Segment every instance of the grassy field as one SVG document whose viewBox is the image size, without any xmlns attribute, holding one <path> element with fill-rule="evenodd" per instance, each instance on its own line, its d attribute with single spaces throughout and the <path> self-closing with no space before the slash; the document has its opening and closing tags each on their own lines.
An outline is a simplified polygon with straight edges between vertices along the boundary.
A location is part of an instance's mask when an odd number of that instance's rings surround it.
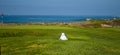
<svg viewBox="0 0 120 55">
<path fill-rule="evenodd" d="M 8 25 L 6 26 L 0 26 L 0 39 L 1 51 L 1 55 L 120 55 L 120 29 L 118 28 L 87 28 L 71 27 L 55 25 Z M 69 40 L 65 41 L 59 40 L 59 38 L 62 32 L 66 33 L 67 36 Z"/>
</svg>

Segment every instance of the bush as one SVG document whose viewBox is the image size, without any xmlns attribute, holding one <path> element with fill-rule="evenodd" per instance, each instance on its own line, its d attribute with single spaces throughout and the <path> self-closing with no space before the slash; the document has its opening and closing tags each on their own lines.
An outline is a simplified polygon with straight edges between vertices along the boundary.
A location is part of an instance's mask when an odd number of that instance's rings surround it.
<svg viewBox="0 0 120 55">
<path fill-rule="evenodd" d="M 101 24 L 104 24 L 106 22 L 103 20 L 92 20 L 90 21 L 93 27 L 96 28 L 101 27 Z"/>
</svg>

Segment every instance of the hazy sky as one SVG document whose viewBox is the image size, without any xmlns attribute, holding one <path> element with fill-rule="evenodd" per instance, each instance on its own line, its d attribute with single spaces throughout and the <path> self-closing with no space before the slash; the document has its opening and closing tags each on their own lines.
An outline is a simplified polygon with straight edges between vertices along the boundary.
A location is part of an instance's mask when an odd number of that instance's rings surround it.
<svg viewBox="0 0 120 55">
<path fill-rule="evenodd" d="M 100 16 L 98 15 L 102 16 L 100 15 L 105 16 L 120 16 L 120 0 L 0 0 L 0 13 L 4 12 L 5 14 L 12 15 L 93 15 L 91 16 L 95 15 Z"/>
</svg>

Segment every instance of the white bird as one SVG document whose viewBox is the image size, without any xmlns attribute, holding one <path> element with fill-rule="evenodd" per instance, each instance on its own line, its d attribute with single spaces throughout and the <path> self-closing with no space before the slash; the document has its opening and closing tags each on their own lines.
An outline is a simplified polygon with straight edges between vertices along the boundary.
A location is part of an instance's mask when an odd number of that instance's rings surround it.
<svg viewBox="0 0 120 55">
<path fill-rule="evenodd" d="M 62 33 L 60 37 L 60 40 L 68 40 L 68 39 L 65 34 L 66 33 Z"/>
</svg>

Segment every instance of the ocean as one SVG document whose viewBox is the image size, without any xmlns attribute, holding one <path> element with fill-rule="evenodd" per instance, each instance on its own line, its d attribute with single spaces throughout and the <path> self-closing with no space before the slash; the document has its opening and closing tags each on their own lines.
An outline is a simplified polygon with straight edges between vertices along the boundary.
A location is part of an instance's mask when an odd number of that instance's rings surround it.
<svg viewBox="0 0 120 55">
<path fill-rule="evenodd" d="M 114 18 L 116 17 L 108 16 L 61 16 L 47 15 L 4 15 L 6 16 L 1 17 L 3 16 L 0 17 L 0 22 L 7 23 L 12 23 L 19 24 L 32 23 L 64 23 L 77 22 L 83 22 L 87 20 L 85 19 L 89 19 L 88 18 L 92 20 L 109 20 Z"/>
</svg>

